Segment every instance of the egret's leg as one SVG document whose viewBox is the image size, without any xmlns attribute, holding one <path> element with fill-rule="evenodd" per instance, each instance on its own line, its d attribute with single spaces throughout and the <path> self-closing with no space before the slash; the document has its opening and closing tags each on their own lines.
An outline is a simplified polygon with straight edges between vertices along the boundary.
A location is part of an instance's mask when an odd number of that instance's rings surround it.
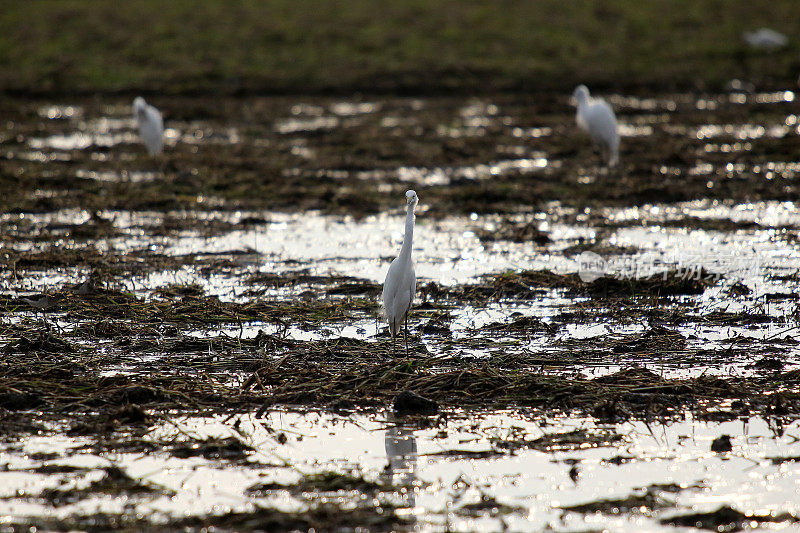
<svg viewBox="0 0 800 533">
<path fill-rule="evenodd" d="M 404 339 L 405 343 L 406 357 L 408 356 L 408 321 L 407 317 L 408 315 L 406 314 L 405 318 Z"/>
</svg>

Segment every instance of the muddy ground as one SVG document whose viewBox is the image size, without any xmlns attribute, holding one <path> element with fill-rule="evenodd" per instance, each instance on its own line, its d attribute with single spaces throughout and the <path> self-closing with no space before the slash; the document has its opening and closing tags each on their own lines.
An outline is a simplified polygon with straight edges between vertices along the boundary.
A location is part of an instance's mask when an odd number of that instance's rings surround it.
<svg viewBox="0 0 800 533">
<path fill-rule="evenodd" d="M 630 421 L 737 420 L 755 417 L 790 425 L 800 413 L 800 373 L 796 353 L 798 279 L 795 264 L 799 220 L 791 217 L 797 192 L 799 103 L 790 91 L 764 93 L 672 94 L 609 97 L 624 125 L 620 168 L 607 169 L 576 126 L 567 95 L 501 95 L 478 98 L 153 98 L 165 114 L 168 146 L 164 155 L 151 159 L 137 141 L 126 100 L 100 97 L 64 101 L 5 98 L 0 103 L 1 307 L 0 416 L 4 443 L 62 435 L 87 437 L 101 457 L 121 450 L 155 456 L 243 462 L 253 450 L 243 439 L 156 439 L 150 430 L 176 417 L 261 416 L 276 410 L 322 410 L 346 416 L 399 411 L 407 428 L 468 426 L 470 415 L 512 409 L 528 419 L 573 416 L 611 425 Z M 313 474 L 290 486 L 252 487 L 253 499 L 283 489 L 307 505 L 304 511 L 284 512 L 261 506 L 155 519 L 139 514 L 78 511 L 55 519 L 34 513 L 17 515 L 2 529 L 173 530 L 199 527 L 327 530 L 362 525 L 379 531 L 414 527 L 403 507 L 377 497 L 396 488 L 358 475 Z M 408 343 L 393 346 L 380 320 L 379 283 L 396 246 L 403 194 L 411 187 L 421 196 L 418 223 L 432 233 L 469 234 L 491 256 L 518 245 L 537 266 L 512 269 L 491 259 L 478 275 L 438 278 L 423 268 Z M 642 257 L 643 249 L 619 236 L 625 230 L 711 240 L 740 239 L 743 258 L 759 243 L 780 259 L 746 280 L 706 269 L 693 277 L 674 265 L 648 278 L 583 280 L 563 263 L 588 250 L 607 258 Z M 292 254 L 292 243 L 248 237 L 313 216 L 350 226 L 378 227 L 392 237 L 386 252 L 360 251 L 375 269 L 327 264 Z M 2 496 L 8 503 L 32 498 L 54 507 L 99 495 L 126 496 L 166 492 L 109 465 L 91 485 Z M 663 488 L 649 490 L 628 502 L 604 501 L 568 512 L 603 514 L 605 507 L 643 509 L 661 518 Z M 688 522 L 711 525 L 796 520 L 794 515 L 745 515 L 730 507 Z M 496 454 L 518 449 L 557 450 L 563 443 L 510 438 L 492 443 Z M 782 218 L 733 216 L 738 207 L 780 206 L 788 215 Z M 504 515 L 519 511 L 483 499 L 464 513 Z M 450 256 L 422 235 L 417 237 L 427 261 Z M 318 494 L 343 490 L 367 495 L 337 503 Z M 597 434 L 578 433 L 568 446 L 600 446 Z M 608 329 L 601 335 L 573 334 L 599 324 Z M 57 468 L 47 456 L 30 469 Z M 404 408 L 404 391 L 423 396 Z M 698 332 L 711 328 L 719 336 L 712 343 Z M 729 208 L 728 215 L 713 215 L 714 205 Z M 465 322 L 464 312 L 489 318 Z"/>
</svg>

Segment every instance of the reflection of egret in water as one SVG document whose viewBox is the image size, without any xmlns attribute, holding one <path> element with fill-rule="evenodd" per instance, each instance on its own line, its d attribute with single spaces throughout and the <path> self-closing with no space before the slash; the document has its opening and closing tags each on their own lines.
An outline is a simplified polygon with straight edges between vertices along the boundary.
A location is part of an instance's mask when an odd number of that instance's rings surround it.
<svg viewBox="0 0 800 533">
<path fill-rule="evenodd" d="M 388 460 L 388 464 L 384 471 L 385 481 L 395 487 L 402 499 L 401 506 L 411 508 L 415 507 L 416 503 L 414 487 L 416 479 L 417 453 L 417 446 L 416 439 L 411 428 L 400 425 L 392 425 L 386 429 L 385 438 L 385 448 Z"/>
</svg>

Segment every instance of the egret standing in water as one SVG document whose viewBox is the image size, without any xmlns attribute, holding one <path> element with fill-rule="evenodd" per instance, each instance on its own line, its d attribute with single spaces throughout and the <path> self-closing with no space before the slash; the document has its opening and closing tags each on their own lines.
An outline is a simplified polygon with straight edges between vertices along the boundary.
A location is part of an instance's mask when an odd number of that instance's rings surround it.
<svg viewBox="0 0 800 533">
<path fill-rule="evenodd" d="M 148 152 L 151 156 L 156 155 L 161 153 L 163 149 L 163 121 L 161 113 L 154 107 L 146 103 L 142 97 L 137 97 L 133 104 L 134 114 L 138 127 L 140 136 L 146 147 Z"/>
<path fill-rule="evenodd" d="M 619 143 L 619 136 L 616 118 L 611 106 L 604 100 L 597 98 L 591 98 L 588 88 L 584 85 L 580 85 L 575 90 L 573 94 L 577 104 L 577 112 L 576 117 L 579 127 L 588 133 L 595 144 L 599 145 L 607 160 L 609 168 L 618 164 Z"/>
<path fill-rule="evenodd" d="M 415 191 L 410 190 L 406 192 L 407 206 L 407 212 L 405 224 L 405 234 L 400 254 L 394 259 L 389 268 L 383 287 L 383 301 L 392 340 L 392 348 L 394 352 L 395 336 L 405 321 L 404 337 L 407 354 L 408 348 L 407 336 L 408 332 L 407 317 L 415 294 L 416 282 L 412 252 L 412 248 L 415 219 L 414 211 L 419 199 Z"/>
</svg>

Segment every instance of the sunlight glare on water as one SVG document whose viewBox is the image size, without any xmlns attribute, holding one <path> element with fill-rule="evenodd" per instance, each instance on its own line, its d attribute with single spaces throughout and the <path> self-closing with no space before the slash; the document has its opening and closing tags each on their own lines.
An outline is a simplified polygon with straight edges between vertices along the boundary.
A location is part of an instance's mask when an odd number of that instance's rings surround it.
<svg viewBox="0 0 800 533">
<path fill-rule="evenodd" d="M 271 223 L 254 231 L 238 231 L 200 241 L 193 237 L 176 238 L 167 246 L 167 253 L 179 255 L 192 253 L 202 249 L 207 253 L 221 253 L 253 246 L 264 255 L 264 268 L 273 269 L 277 263 L 291 259 L 297 261 L 313 261 L 313 269 L 318 272 L 336 272 L 382 282 L 388 262 L 396 255 L 402 242 L 403 217 L 396 215 L 377 215 L 358 220 L 329 217 L 309 212 L 302 215 L 269 214 Z M 543 256 L 537 252 L 534 243 L 517 243 L 495 249 L 483 245 L 475 235 L 464 232 L 465 222 L 461 217 L 432 223 L 418 216 L 414 245 L 417 275 L 422 278 L 435 279 L 446 284 L 469 279 L 481 274 L 507 269 L 526 268 L 568 268 L 573 265 L 565 258 Z"/>
<path fill-rule="evenodd" d="M 176 495 L 122 500 L 97 495 L 57 509 L 58 515 L 99 510 L 115 512 L 132 505 L 139 514 L 197 515 L 252 508 L 246 489 L 258 483 L 294 484 L 306 475 L 330 471 L 360 476 L 387 486 L 380 498 L 406 509 L 401 512 L 423 528 L 462 530 L 480 525 L 486 531 L 500 531 L 504 523 L 513 529 L 609 527 L 621 532 L 656 528 L 660 519 L 693 511 L 713 511 L 723 502 L 742 511 L 796 512 L 800 509 L 794 499 L 800 480 L 800 469 L 778 458 L 797 455 L 797 422 L 782 427 L 756 418 L 720 423 L 694 421 L 663 423 L 628 422 L 602 426 L 589 419 L 553 418 L 537 424 L 522 411 L 491 414 L 451 412 L 445 425 L 426 429 L 400 424 L 387 415 L 345 416 L 314 412 L 271 411 L 262 419 L 240 414 L 236 429 L 226 417 L 176 419 L 152 430 L 146 438 L 172 442 L 211 437 L 240 439 L 255 449 L 238 465 L 200 457 L 180 458 L 167 454 L 116 453 L 113 462 L 131 476 L 173 491 Z M 5 446 L 0 456 L 15 473 L 4 486 L 0 512 L 22 516 L 54 511 L 33 501 L 20 500 L 18 490 L 33 495 L 54 483 L 51 478 L 25 471 L 39 463 L 87 467 L 86 473 L 61 475 L 63 479 L 84 479 L 83 484 L 99 477 L 95 469 L 108 465 L 108 460 L 81 449 L 87 438 L 41 437 L 26 440 L 18 449 Z M 666 508 L 621 515 L 566 511 L 561 508 L 610 499 L 622 499 L 649 492 L 663 501 Z M 305 506 L 300 498 L 275 489 L 254 500 L 258 504 L 294 512 Z M 585 444 L 556 444 L 542 448 L 529 444 L 546 435 L 564 435 L 574 431 L 586 432 Z M 712 440 L 723 433 L 732 436 L 733 452 L 720 454 L 709 451 Z M 507 507 L 502 513 L 469 510 L 470 506 L 488 497 Z M 58 452 L 61 459 L 30 460 L 34 452 Z M 346 493 L 309 494 L 345 502 L 353 496 Z M 496 444 L 522 442 L 512 454 Z"/>
</svg>

